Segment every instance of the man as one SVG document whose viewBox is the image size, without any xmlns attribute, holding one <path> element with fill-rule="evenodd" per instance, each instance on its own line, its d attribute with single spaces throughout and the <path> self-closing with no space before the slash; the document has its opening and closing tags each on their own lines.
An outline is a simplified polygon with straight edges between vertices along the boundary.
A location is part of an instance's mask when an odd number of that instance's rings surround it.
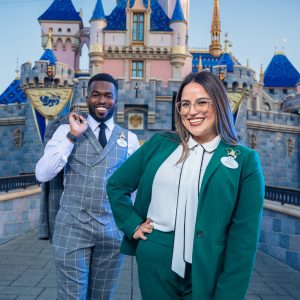
<svg viewBox="0 0 300 300">
<path fill-rule="evenodd" d="M 36 169 L 36 176 L 39 181 L 44 182 L 50 181 L 64 168 L 64 190 L 60 199 L 60 205 L 55 221 L 53 239 L 54 258 L 57 269 L 58 293 L 57 299 L 111 299 L 122 260 L 119 249 L 122 236 L 115 226 L 105 187 L 108 178 L 139 146 L 136 135 L 114 124 L 113 119 L 113 113 L 117 102 L 116 98 L 118 89 L 117 81 L 111 76 L 103 73 L 94 76 L 89 80 L 86 101 L 89 112 L 87 119 L 80 114 L 72 112 L 69 117 L 69 124 L 64 124 L 59 126 L 46 146 L 43 156 L 37 164 Z"/>
</svg>

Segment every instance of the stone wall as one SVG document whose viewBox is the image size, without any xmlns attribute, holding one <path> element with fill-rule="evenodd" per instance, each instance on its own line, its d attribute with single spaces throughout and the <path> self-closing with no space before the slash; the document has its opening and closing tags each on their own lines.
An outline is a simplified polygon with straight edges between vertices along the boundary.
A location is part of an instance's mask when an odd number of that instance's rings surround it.
<svg viewBox="0 0 300 300">
<path fill-rule="evenodd" d="M 17 237 L 25 232 L 37 227 L 38 223 L 39 216 L 40 198 L 40 188 L 34 187 L 36 188 L 25 189 L 27 190 L 16 192 L 12 192 L 0 195 L 0 212 L 1 216 L 0 221 L 0 244 L 4 243 L 8 241 Z"/>
<path fill-rule="evenodd" d="M 7 105 L 0 105 L 0 149 L 1 153 L 0 164 L 0 177 L 8 176 L 17 175 L 22 171 L 24 142 L 25 136 L 24 137 L 25 123 L 25 104 L 11 104 Z"/>
<path fill-rule="evenodd" d="M 277 212 L 266 208 L 265 207 L 262 221 L 260 238 L 259 249 L 268 254 L 283 262 L 288 265 L 300 271 L 300 212 L 298 217 L 293 217 L 281 212 Z M 296 208 L 292 208 L 292 210 L 296 210 Z M 298 208 L 298 213 L 300 210 Z"/>
</svg>

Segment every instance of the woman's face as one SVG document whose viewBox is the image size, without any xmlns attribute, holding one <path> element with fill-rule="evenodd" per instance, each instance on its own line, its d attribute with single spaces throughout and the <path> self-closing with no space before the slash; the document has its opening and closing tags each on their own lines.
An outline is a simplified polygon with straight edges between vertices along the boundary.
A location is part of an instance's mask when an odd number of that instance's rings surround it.
<svg viewBox="0 0 300 300">
<path fill-rule="evenodd" d="M 216 114 L 215 109 L 213 103 L 208 94 L 203 87 L 203 86 L 195 82 L 191 82 L 185 86 L 182 93 L 181 102 L 186 101 L 190 101 L 190 108 L 189 112 L 185 115 L 181 115 L 181 119 L 184 126 L 187 129 L 194 139 L 196 141 L 201 144 L 208 142 L 215 138 L 217 134 L 216 129 Z M 205 101 L 210 103 L 207 104 L 206 105 Z M 195 106 L 197 109 L 196 111 Z"/>
</svg>

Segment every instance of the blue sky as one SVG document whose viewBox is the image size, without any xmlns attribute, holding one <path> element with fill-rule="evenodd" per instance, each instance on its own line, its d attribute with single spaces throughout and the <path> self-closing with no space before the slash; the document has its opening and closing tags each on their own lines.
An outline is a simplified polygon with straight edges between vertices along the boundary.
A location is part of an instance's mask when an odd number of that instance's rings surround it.
<svg viewBox="0 0 300 300">
<path fill-rule="evenodd" d="M 291 62 L 300 72 L 300 25 L 300 0 L 220 0 L 222 36 L 222 42 L 226 31 L 233 46 L 231 50 L 242 65 L 246 65 L 248 59 L 251 68 L 259 74 L 260 64 L 266 69 L 274 53 L 276 46 L 278 51 L 283 49 Z M 16 62 L 18 56 L 20 65 L 25 62 L 38 60 L 43 53 L 40 37 L 40 27 L 37 19 L 51 4 L 53 0 L 0 0 L 0 31 L 2 39 L 0 61 L 0 93 L 2 93 L 15 77 Z M 207 48 L 210 43 L 210 28 L 212 16 L 213 0 L 190 0 L 190 22 L 189 43 L 190 47 Z M 84 13 L 84 25 L 89 26 L 88 21 L 92 14 L 96 0 L 73 0 L 76 10 L 82 8 Z M 116 0 L 103 0 L 105 13 L 109 14 L 115 4 Z"/>
</svg>

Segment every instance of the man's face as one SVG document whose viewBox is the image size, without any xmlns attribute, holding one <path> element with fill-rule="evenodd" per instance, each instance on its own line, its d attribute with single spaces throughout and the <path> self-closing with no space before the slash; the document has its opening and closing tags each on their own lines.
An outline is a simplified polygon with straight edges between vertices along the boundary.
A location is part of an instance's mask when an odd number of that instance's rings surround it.
<svg viewBox="0 0 300 300">
<path fill-rule="evenodd" d="M 113 83 L 105 81 L 94 81 L 91 85 L 89 90 L 89 94 L 86 98 L 86 103 L 89 109 L 89 113 L 96 121 L 100 122 L 104 122 L 111 118 L 115 109 L 117 100 L 116 99 L 116 90 Z"/>
</svg>

